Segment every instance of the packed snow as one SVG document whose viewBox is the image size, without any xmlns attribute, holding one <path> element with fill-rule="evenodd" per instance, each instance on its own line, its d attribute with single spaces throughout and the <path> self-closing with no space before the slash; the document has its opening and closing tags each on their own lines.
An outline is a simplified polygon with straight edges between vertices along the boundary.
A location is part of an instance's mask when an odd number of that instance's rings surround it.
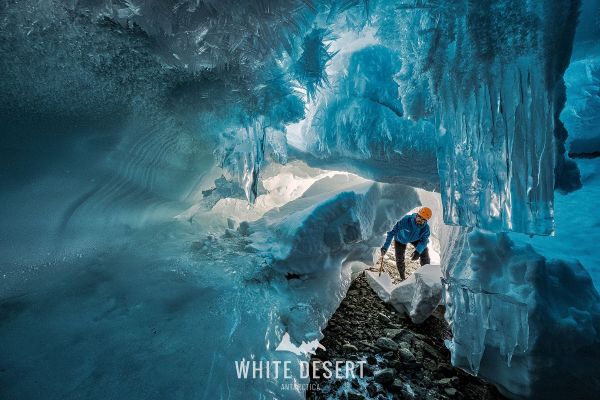
<svg viewBox="0 0 600 400">
<path fill-rule="evenodd" d="M 367 280 L 379 297 L 393 305 L 396 310 L 410 318 L 412 322 L 419 324 L 426 320 L 433 312 L 442 300 L 442 273 L 439 265 L 428 264 L 421 267 L 403 281 L 398 284 L 394 285 L 389 274 L 384 271 L 380 276 L 378 272 L 366 271 Z"/>
</svg>

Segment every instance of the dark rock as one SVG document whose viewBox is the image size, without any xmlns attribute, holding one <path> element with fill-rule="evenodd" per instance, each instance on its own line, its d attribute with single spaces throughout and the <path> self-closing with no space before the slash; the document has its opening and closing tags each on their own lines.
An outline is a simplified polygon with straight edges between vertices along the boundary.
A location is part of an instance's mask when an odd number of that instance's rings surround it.
<svg viewBox="0 0 600 400">
<path fill-rule="evenodd" d="M 415 361 L 411 361 L 407 362 L 404 362 L 403 364 L 403 368 L 406 369 L 411 370 L 418 369 L 422 366 L 420 364 Z"/>
<path fill-rule="evenodd" d="M 438 371 L 443 374 L 445 375 L 443 376 L 449 377 L 454 376 L 456 373 L 454 368 L 448 364 L 446 363 L 440 363 L 438 366 Z"/>
<path fill-rule="evenodd" d="M 386 315 L 380 312 L 379 311 L 378 316 L 379 320 L 385 323 L 390 323 L 392 322 L 390 318 Z"/>
<path fill-rule="evenodd" d="M 423 362 L 424 367 L 432 371 L 437 369 L 438 367 L 437 363 L 434 361 L 430 359 L 424 359 Z"/>
<path fill-rule="evenodd" d="M 412 352 L 406 348 L 402 347 L 399 351 L 400 357 L 405 361 L 411 362 L 416 360 L 416 358 Z"/>
<path fill-rule="evenodd" d="M 348 392 L 347 395 L 347 399 L 350 400 L 365 400 L 365 398 L 363 395 L 356 393 L 352 392 Z"/>
<path fill-rule="evenodd" d="M 370 356 L 367 356 L 366 360 L 369 365 L 375 365 L 377 362 L 376 358 L 372 355 L 368 355 Z"/>
<path fill-rule="evenodd" d="M 351 386 L 356 389 L 359 389 L 360 388 L 360 384 L 357 378 L 353 378 L 351 382 Z"/>
<path fill-rule="evenodd" d="M 429 338 L 428 337 L 422 334 L 417 333 L 415 332 L 411 332 L 412 336 L 413 336 L 422 341 L 425 341 Z"/>
<path fill-rule="evenodd" d="M 367 386 L 366 388 L 368 393 L 370 397 L 375 397 L 377 394 L 378 390 L 374 383 L 372 382 L 370 382 Z"/>
<path fill-rule="evenodd" d="M 444 374 L 439 371 L 439 367 L 438 370 L 434 371 L 433 374 L 434 379 L 439 380 L 444 378 Z"/>
<path fill-rule="evenodd" d="M 385 369 L 377 371 L 374 374 L 374 378 L 376 382 L 383 384 L 388 384 L 393 382 L 395 377 L 395 370 L 391 368 L 385 368 Z"/>
<path fill-rule="evenodd" d="M 378 350 L 378 349 L 373 343 L 366 340 L 361 340 L 358 342 L 368 348 L 372 349 L 373 350 Z"/>
<path fill-rule="evenodd" d="M 359 351 L 357 350 L 359 349 L 355 346 L 351 344 L 347 343 L 344 343 L 342 347 L 344 351 L 355 352 Z"/>
<path fill-rule="evenodd" d="M 410 350 L 410 346 L 411 347 L 409 343 L 402 341 L 397 341 L 398 344 L 400 348 L 404 348 Z"/>
<path fill-rule="evenodd" d="M 433 357 L 439 360 L 443 360 L 444 358 L 440 352 L 432 346 L 425 342 L 421 342 L 421 345 L 424 351 L 431 355 Z"/>
<path fill-rule="evenodd" d="M 458 382 L 458 377 L 452 377 L 448 378 L 444 378 L 436 381 L 436 384 L 446 386 L 459 383 Z"/>
<path fill-rule="evenodd" d="M 404 391 L 404 386 L 403 382 L 399 379 L 395 379 L 392 384 L 390 390 L 397 393 L 400 393 Z"/>
<path fill-rule="evenodd" d="M 403 335 L 404 330 L 403 329 L 399 329 L 389 328 L 384 330 L 385 335 L 390 338 L 395 340 Z"/>
<path fill-rule="evenodd" d="M 447 395 L 452 396 L 456 395 L 457 391 L 456 389 L 452 388 L 445 388 L 444 391 Z"/>
<path fill-rule="evenodd" d="M 385 350 L 390 350 L 394 351 L 398 349 L 398 344 L 391 339 L 387 337 L 381 337 L 379 338 L 378 338 L 375 344 L 377 346 Z"/>
</svg>

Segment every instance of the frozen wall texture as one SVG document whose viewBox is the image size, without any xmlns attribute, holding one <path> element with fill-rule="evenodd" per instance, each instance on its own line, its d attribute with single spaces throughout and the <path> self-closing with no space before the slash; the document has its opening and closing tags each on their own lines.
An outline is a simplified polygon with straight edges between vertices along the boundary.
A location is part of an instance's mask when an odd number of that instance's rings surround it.
<svg viewBox="0 0 600 400">
<path fill-rule="evenodd" d="M 555 189 L 564 215 L 569 202 L 597 193 L 597 167 L 587 164 L 585 196 L 564 197 L 582 185 L 577 167 L 564 153 L 592 155 L 598 152 L 598 9 L 595 0 L 585 0 L 571 66 L 562 80 L 571 56 L 580 3 L 576 0 L 405 1 L 287 0 L 245 1 L 27 0 L 0 2 L 0 202 L 1 304 L 9 316 L 0 332 L 11 345 L 1 359 L 20 366 L 11 370 L 11 391 L 28 386 L 32 399 L 49 386 L 48 397 L 65 398 L 60 380 L 44 380 L 35 373 L 63 368 L 94 397 L 105 385 L 90 380 L 77 357 L 89 353 L 88 369 L 119 371 L 97 345 L 87 323 L 97 317 L 106 324 L 102 334 L 120 354 L 132 337 L 110 335 L 118 329 L 147 344 L 146 318 L 166 321 L 157 336 L 160 343 L 177 343 L 177 352 L 159 355 L 151 346 L 142 367 L 129 377 L 153 382 L 147 389 L 157 393 L 175 382 L 184 397 L 199 393 L 197 384 L 184 380 L 179 370 L 201 365 L 206 390 L 225 396 L 243 393 L 248 387 L 231 378 L 224 387 L 220 370 L 245 348 L 259 351 L 282 337 L 284 327 L 315 338 L 346 289 L 348 272 L 341 264 L 354 260 L 368 263 L 383 234 L 400 214 L 420 202 L 410 187 L 363 182 L 361 178 L 439 191 L 443 223 L 435 224 L 443 248 L 449 319 L 455 336 L 449 344 L 455 365 L 488 378 L 511 397 L 561 397 L 568 390 L 555 376 L 571 371 L 582 398 L 599 386 L 589 366 L 598 364 L 598 295 L 581 263 L 550 250 L 554 224 Z M 564 223 L 557 235 L 567 250 L 595 259 L 581 244 L 592 249 L 598 226 L 594 221 L 585 240 L 576 239 L 576 224 Z M 278 382 L 269 381 L 251 393 L 271 397 L 302 398 L 301 391 L 278 393 Z M 265 170 L 294 160 L 290 181 L 276 175 L 260 181 Z M 8 296 L 49 275 L 55 278 L 19 301 Z M 221 339 L 197 341 L 197 327 L 219 331 Z M 131 397 L 129 381 L 111 387 L 113 397 Z M 311 170 L 304 165 L 354 172 L 363 178 Z M 196 344 L 182 368 L 178 355 L 189 341 Z M 72 361 L 63 364 L 64 343 L 76 343 Z M 173 374 L 150 379 L 165 359 Z M 243 214 L 256 221 L 233 229 Z M 52 336 L 40 337 L 49 323 L 57 328 Z M 35 356 L 40 369 L 19 363 Z M 118 381 L 119 373 L 100 379 L 101 383 Z M 288 283 L 284 272 L 302 276 Z M 41 318 L 46 303 L 57 306 Z M 530 248 L 524 234 L 537 235 Z M 70 331 L 71 318 L 83 328 Z M 23 345 L 28 343 L 53 343 L 49 347 Z M 114 306 L 106 310 L 105 292 Z M 85 313 L 72 305 L 85 303 Z M 26 327 L 31 337 L 19 334 Z"/>
<path fill-rule="evenodd" d="M 598 341 L 600 330 L 600 298 L 586 269 L 577 261 L 546 258 L 529 245 L 516 244 L 504 233 L 488 233 L 477 230 L 454 227 L 448 230 L 443 262 L 449 266 L 445 280 L 447 316 L 452 323 L 453 339 L 449 344 L 453 364 L 474 372 L 495 383 L 504 394 L 512 398 L 592 398 L 600 386 L 595 366 L 599 358 Z"/>
<path fill-rule="evenodd" d="M 563 134 L 556 122 L 564 97 L 562 74 L 568 64 L 577 16 L 578 2 L 568 1 L 527 2 L 498 0 L 482 2 L 461 1 L 444 3 L 427 2 L 397 7 L 390 3 L 382 35 L 384 42 L 397 48 L 405 65 L 402 72 L 414 78 L 402 88 L 411 112 L 416 118 L 428 112 L 434 115 L 439 127 L 438 162 L 445 221 L 451 224 L 474 226 L 495 231 L 514 231 L 538 234 L 553 233 L 552 207 L 554 186 L 563 187 L 563 180 L 578 180 L 575 164 L 564 160 Z M 423 99 L 422 89 L 428 87 L 432 95 L 429 101 Z M 554 164 L 560 173 L 555 183 Z"/>
<path fill-rule="evenodd" d="M 11 34 L 3 52 L 13 54 L 12 61 L 4 60 L 8 75 L 6 108 L 27 112 L 33 97 L 42 101 L 37 106 L 56 101 L 55 92 L 68 101 L 55 104 L 73 114 L 107 112 L 123 118 L 134 104 L 144 106 L 150 92 L 161 110 L 166 103 L 180 113 L 202 113 L 192 128 L 208 138 L 226 136 L 238 142 L 252 141 L 255 145 L 231 146 L 219 159 L 221 166 L 242 186 L 250 203 L 257 197 L 260 173 L 271 138 L 284 136 L 287 124 L 300 120 L 304 114 L 302 99 L 294 86 L 301 86 L 311 103 L 303 131 L 308 153 L 321 159 L 383 181 L 409 183 L 428 189 L 442 187 L 445 222 L 499 231 L 552 234 L 552 206 L 554 187 L 569 191 L 580 186 L 575 165 L 563 157 L 566 132 L 558 119 L 564 100 L 563 73 L 568 64 L 577 17 L 578 1 L 513 1 L 469 2 L 464 0 L 447 4 L 434 1 L 399 4 L 383 1 L 361 4 L 282 2 L 230 4 L 226 2 L 61 2 L 5 4 L 3 29 Z M 332 43 L 350 32 L 374 30 L 372 44 L 344 53 Z M 28 72 L 33 79 L 23 80 L 16 60 L 41 59 L 53 68 Z M 70 105 L 81 93 L 92 94 L 97 107 L 86 101 Z M 61 37 L 68 41 L 66 47 L 51 41 Z M 285 154 L 277 153 L 278 160 L 286 160 Z M 34 85 L 40 79 L 51 84 Z M 266 135 L 267 128 L 279 134 Z M 389 164 L 396 173 L 385 171 Z"/>
</svg>

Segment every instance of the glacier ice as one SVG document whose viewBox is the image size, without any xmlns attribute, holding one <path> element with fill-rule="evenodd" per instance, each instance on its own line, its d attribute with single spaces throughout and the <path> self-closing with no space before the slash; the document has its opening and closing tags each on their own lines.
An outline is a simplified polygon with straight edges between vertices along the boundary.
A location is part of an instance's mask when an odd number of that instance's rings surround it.
<svg viewBox="0 0 600 400">
<path fill-rule="evenodd" d="M 159 392 L 169 396 L 265 396 L 295 399 L 303 397 L 301 386 L 291 390 L 282 389 L 283 377 L 255 380 L 238 380 L 233 362 L 244 359 L 292 361 L 292 376 L 299 377 L 296 360 L 307 360 L 307 355 L 277 351 L 278 344 L 287 336 L 294 343 L 314 341 L 341 300 L 350 280 L 349 267 L 339 265 L 353 260 L 373 258 L 373 242 L 383 235 L 391 216 L 412 209 L 418 200 L 412 188 L 374 183 L 342 173 L 340 180 L 332 181 L 335 176 L 311 175 L 319 171 L 297 168 L 296 173 L 315 178 L 311 185 L 303 184 L 302 194 L 283 206 L 266 211 L 262 217 L 248 224 L 248 232 L 219 235 L 231 226 L 207 213 L 190 214 L 193 218 L 178 218 L 139 230 L 119 248 L 93 255 L 87 255 L 53 269 L 51 273 L 40 273 L 44 284 L 37 283 L 33 292 L 3 299 L 0 306 L 8 313 L 0 333 L 3 342 L 1 364 L 10 366 L 3 382 L 5 393 L 34 398 L 44 391 L 46 397 L 60 398 L 66 392 L 80 393 L 84 386 L 88 397 L 145 397 Z M 272 182 L 271 190 L 291 183 L 286 180 Z M 285 279 L 289 272 L 297 273 L 299 278 Z M 394 201 L 399 195 L 406 199 L 406 204 Z M 36 368 L 32 371 L 27 360 L 34 360 Z M 40 323 L 46 329 L 27 329 Z M 300 384 L 306 379 L 294 378 Z"/>
<path fill-rule="evenodd" d="M 439 247 L 454 338 L 450 344 L 455 364 L 489 378 L 511 396 L 564 394 L 556 373 L 578 372 L 581 377 L 568 375 L 583 394 L 599 386 L 587 368 L 596 363 L 598 262 L 595 248 L 597 221 L 572 210 L 571 204 L 595 216 L 597 164 L 579 160 L 581 182 L 574 162 L 563 155 L 566 146 L 573 154 L 597 151 L 597 32 L 593 0 L 585 0 L 565 85 L 579 1 L 368 1 L 153 1 L 26 0 L 0 3 L 0 94 L 1 271 L 0 302 L 3 312 L 1 362 L 12 364 L 0 382 L 11 393 L 26 388 L 25 396 L 63 398 L 66 390 L 88 389 L 88 397 L 136 397 L 131 388 L 141 387 L 145 398 L 176 388 L 173 397 L 248 395 L 299 398 L 302 390 L 282 393 L 274 380 L 258 385 L 233 379 L 225 365 L 238 356 L 280 358 L 271 351 L 287 331 L 295 343 L 315 340 L 347 287 L 351 266 L 370 264 L 383 234 L 399 215 L 427 199 L 450 227 L 436 220 L 434 245 Z M 398 183 L 441 192 L 441 196 L 407 188 Z M 556 236 L 498 234 L 487 231 L 507 231 Z M 306 164 L 343 173 L 306 168 Z M 38 363 L 33 372 L 25 360 Z M 578 236 L 577 226 L 590 234 Z M 284 278 L 292 271 L 299 279 Z"/>
<path fill-rule="evenodd" d="M 565 78 L 567 85 L 567 94 L 568 102 L 561 114 L 561 119 L 564 123 L 569 133 L 568 145 L 570 152 L 583 155 L 600 151 L 600 49 L 597 45 L 587 44 L 574 55 L 573 59 L 565 74 Z"/>
<path fill-rule="evenodd" d="M 326 177 L 321 180 L 324 184 L 315 192 L 308 190 L 302 197 L 281 207 L 269 211 L 260 219 L 250 224 L 250 239 L 254 242 L 249 245 L 253 251 L 260 252 L 272 258 L 275 267 L 290 272 L 300 274 L 314 273 L 315 268 L 337 268 L 340 264 L 354 261 L 373 262 L 373 249 L 387 228 L 391 216 L 412 207 L 417 198 L 412 189 L 399 185 L 382 185 L 367 181 L 345 180 L 346 187 L 341 191 L 332 186 L 332 180 Z M 396 198 L 402 198 L 403 202 L 395 202 Z"/>
<path fill-rule="evenodd" d="M 43 68 L 32 69 L 33 80 L 21 80 L 17 62 L 7 63 L 6 93 L 34 93 L 52 109 L 78 110 L 91 102 L 55 102 L 51 92 L 64 93 L 69 100 L 81 93 L 94 93 L 94 101 L 86 112 L 92 115 L 100 108 L 119 115 L 132 103 L 144 109 L 165 107 L 197 120 L 185 127 L 232 151 L 218 154 L 223 167 L 243 188 L 249 201 L 254 201 L 268 143 L 272 143 L 276 160 L 286 162 L 282 145 L 286 125 L 298 121 L 304 116 L 302 97 L 292 83 L 303 85 L 311 103 L 303 128 L 308 154 L 297 155 L 316 166 L 348 169 L 368 178 L 429 188 L 443 187 L 445 222 L 497 230 L 552 234 L 552 200 L 554 185 L 572 187 L 563 182 L 577 180 L 573 164 L 561 156 L 565 133 L 555 128 L 562 94 L 561 76 L 568 61 L 578 3 L 566 1 L 540 4 L 498 0 L 473 7 L 462 1 L 446 5 L 435 1 L 397 6 L 384 1 L 371 4 L 314 4 L 274 1 L 233 6 L 226 2 L 76 2 L 24 3 L 6 7 L 3 30 L 11 32 L 11 42 L 17 44 L 17 60 L 43 58 L 66 70 L 66 74 Z M 334 46 L 335 37 L 347 37 L 346 31 L 367 31 L 375 26 L 372 42 L 345 54 Z M 7 110 L 16 106 L 27 112 L 27 96 L 7 97 Z M 40 39 L 68 38 L 70 49 Z M 34 85 L 40 78 L 54 85 Z M 113 62 L 127 69 L 111 68 Z M 490 155 L 480 158 L 481 149 Z M 503 18 L 489 19 L 495 13 Z"/>
<path fill-rule="evenodd" d="M 338 61 L 345 67 L 330 77 L 331 88 L 324 90 L 307 113 L 307 117 L 298 128 L 302 133 L 302 142 L 296 145 L 296 153 L 311 165 L 318 167 L 352 171 L 362 176 L 382 182 L 399 183 L 432 189 L 438 186 L 435 152 L 436 142 L 434 125 L 429 121 L 412 121 L 403 117 L 402 102 L 397 98 L 398 86 L 393 77 L 399 72 L 401 61 L 396 53 L 381 45 L 367 45 L 346 56 L 347 61 Z M 343 57 L 344 53 L 335 56 Z"/>
<path fill-rule="evenodd" d="M 448 247 L 444 253 L 444 263 L 449 270 L 445 270 L 446 314 L 452 325 L 453 337 L 449 345 L 452 352 L 452 362 L 495 383 L 502 392 L 512 398 L 563 398 L 572 396 L 574 381 L 577 386 L 577 396 L 593 396 L 599 386 L 595 363 L 590 361 L 599 357 L 597 348 L 600 329 L 600 297 L 588 273 L 579 262 L 549 259 L 538 253 L 529 245 L 518 245 L 504 233 L 491 233 L 471 228 L 453 228 L 448 230 Z"/>
<path fill-rule="evenodd" d="M 403 68 L 408 76 L 421 76 L 426 82 L 401 86 L 405 94 L 421 106 L 411 106 L 417 116 L 429 108 L 428 102 L 419 100 L 421 87 L 431 91 L 431 112 L 438 122 L 440 130 L 437 156 L 444 206 L 444 218 L 447 223 L 496 230 L 544 234 L 553 233 L 552 206 L 554 186 L 554 164 L 563 154 L 555 154 L 555 99 L 560 95 L 562 75 L 568 61 L 577 12 L 577 3 L 568 1 L 547 3 L 495 1 L 474 5 L 465 1 L 448 3 L 428 2 L 400 7 L 388 6 L 387 29 L 381 33 L 382 42 L 398 50 L 403 60 L 409 64 Z M 556 51 L 547 51 L 549 46 L 555 46 Z M 558 26 L 567 28 L 559 32 Z"/>
<path fill-rule="evenodd" d="M 598 357 L 598 279 L 597 258 L 593 249 L 597 240 L 595 211 L 591 207 L 597 197 L 597 160 L 576 160 L 581 174 L 565 171 L 556 172 L 556 179 L 566 178 L 568 185 L 556 183 L 555 188 L 559 190 L 553 201 L 556 228 L 553 236 L 526 236 L 518 233 L 502 234 L 483 231 L 478 229 L 457 227 L 443 229 L 443 262 L 446 290 L 447 319 L 452 323 L 453 339 L 448 344 L 451 350 L 454 364 L 494 382 L 504 394 L 514 398 L 535 398 L 594 397 L 600 384 L 591 366 Z M 589 145 L 585 151 L 594 152 L 594 118 L 595 98 L 594 75 L 595 43 L 575 41 L 573 59 L 565 75 L 566 100 L 558 94 L 555 113 L 560 112 L 561 101 L 566 103 L 561 118 L 570 134 L 566 144 L 572 152 L 577 149 L 578 140 Z M 567 132 L 555 121 L 558 134 L 563 135 Z M 590 13 L 581 17 L 589 22 Z M 557 168 L 562 163 L 557 155 Z M 564 145 L 557 139 L 557 147 Z M 574 193 L 565 193 L 579 187 Z"/>
</svg>

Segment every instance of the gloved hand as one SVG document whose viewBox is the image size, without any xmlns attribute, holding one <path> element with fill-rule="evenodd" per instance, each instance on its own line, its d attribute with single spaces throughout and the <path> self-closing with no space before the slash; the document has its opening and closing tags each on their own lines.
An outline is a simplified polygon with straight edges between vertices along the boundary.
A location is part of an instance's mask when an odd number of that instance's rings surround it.
<svg viewBox="0 0 600 400">
<path fill-rule="evenodd" d="M 388 250 L 383 247 L 381 247 L 381 254 L 382 258 L 386 253 L 387 251 Z"/>
<path fill-rule="evenodd" d="M 420 257 L 420 253 L 418 251 L 414 251 L 412 255 L 411 260 L 418 260 Z"/>
</svg>

